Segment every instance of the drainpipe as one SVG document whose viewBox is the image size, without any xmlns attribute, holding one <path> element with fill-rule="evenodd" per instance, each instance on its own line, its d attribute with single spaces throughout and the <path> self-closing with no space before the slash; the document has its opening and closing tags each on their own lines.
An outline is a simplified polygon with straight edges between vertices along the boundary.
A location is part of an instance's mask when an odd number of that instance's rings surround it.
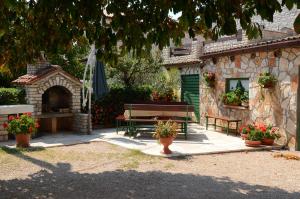
<svg viewBox="0 0 300 199">
<path fill-rule="evenodd" d="M 299 85 L 300 81 L 300 77 L 299 72 L 300 64 L 298 67 L 298 80 L 297 97 L 297 116 L 296 133 L 296 143 L 295 150 L 300 151 L 300 87 Z"/>
</svg>

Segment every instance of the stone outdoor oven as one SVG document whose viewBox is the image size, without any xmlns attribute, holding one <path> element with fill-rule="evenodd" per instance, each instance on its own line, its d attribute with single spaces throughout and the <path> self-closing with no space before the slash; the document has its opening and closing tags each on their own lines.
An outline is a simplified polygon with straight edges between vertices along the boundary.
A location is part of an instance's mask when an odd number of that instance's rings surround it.
<svg viewBox="0 0 300 199">
<path fill-rule="evenodd" d="M 45 60 L 39 61 L 35 64 L 27 64 L 27 74 L 20 77 L 12 82 L 25 88 L 26 92 L 26 97 L 27 103 L 34 106 L 33 116 L 39 119 L 41 126 L 40 131 L 46 132 L 71 131 L 84 133 L 88 132 L 88 115 L 81 113 L 81 88 L 82 84 L 79 79 L 78 79 L 66 72 L 56 65 L 52 65 Z"/>
</svg>

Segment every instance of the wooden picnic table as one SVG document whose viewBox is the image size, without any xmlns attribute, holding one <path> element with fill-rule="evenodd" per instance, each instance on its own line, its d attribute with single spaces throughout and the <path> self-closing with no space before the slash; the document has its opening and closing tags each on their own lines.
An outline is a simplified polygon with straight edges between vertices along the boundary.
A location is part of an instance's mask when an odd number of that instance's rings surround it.
<svg viewBox="0 0 300 199">
<path fill-rule="evenodd" d="M 185 136 L 185 139 L 187 139 L 187 124 L 191 122 L 196 121 L 194 111 L 194 107 L 191 105 L 174 104 L 170 105 L 164 104 L 125 104 L 124 107 L 125 110 L 124 115 L 116 117 L 117 127 L 117 132 L 122 122 L 127 123 L 125 127 L 127 131 L 136 133 L 138 128 L 145 128 L 145 127 L 149 128 L 149 126 L 137 125 L 138 124 L 151 124 L 153 128 L 159 119 L 161 121 L 166 121 L 171 120 L 177 123 L 181 124 L 181 132 L 183 132 Z"/>
</svg>

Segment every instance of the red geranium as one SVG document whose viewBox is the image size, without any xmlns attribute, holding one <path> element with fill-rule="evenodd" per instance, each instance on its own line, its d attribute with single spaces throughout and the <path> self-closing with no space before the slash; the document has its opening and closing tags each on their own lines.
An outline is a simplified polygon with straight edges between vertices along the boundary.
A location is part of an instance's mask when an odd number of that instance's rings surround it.
<svg viewBox="0 0 300 199">
<path fill-rule="evenodd" d="M 28 116 L 32 116 L 32 113 L 28 112 L 23 114 L 26 114 Z"/>
<path fill-rule="evenodd" d="M 15 119 L 14 116 L 10 115 L 8 118 L 9 121 L 11 121 Z"/>
<path fill-rule="evenodd" d="M 5 130 L 8 126 L 8 124 L 7 123 L 3 123 L 2 125 Z"/>
<path fill-rule="evenodd" d="M 36 122 L 35 124 L 35 128 L 39 128 L 40 127 L 39 123 Z"/>
</svg>

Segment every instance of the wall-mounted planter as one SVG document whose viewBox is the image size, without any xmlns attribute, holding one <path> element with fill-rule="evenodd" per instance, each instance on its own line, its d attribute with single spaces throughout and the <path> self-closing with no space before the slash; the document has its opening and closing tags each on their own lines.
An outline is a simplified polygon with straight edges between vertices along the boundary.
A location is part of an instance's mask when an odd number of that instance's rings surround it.
<svg viewBox="0 0 300 199">
<path fill-rule="evenodd" d="M 205 84 L 209 87 L 213 88 L 215 85 L 215 73 L 211 72 L 204 72 L 203 75 L 203 79 Z"/>
<path fill-rule="evenodd" d="M 277 78 L 272 74 L 268 72 L 264 72 L 266 73 L 261 73 L 258 78 L 258 83 L 261 87 L 262 88 L 273 88 L 275 85 L 277 81 Z"/>
</svg>

